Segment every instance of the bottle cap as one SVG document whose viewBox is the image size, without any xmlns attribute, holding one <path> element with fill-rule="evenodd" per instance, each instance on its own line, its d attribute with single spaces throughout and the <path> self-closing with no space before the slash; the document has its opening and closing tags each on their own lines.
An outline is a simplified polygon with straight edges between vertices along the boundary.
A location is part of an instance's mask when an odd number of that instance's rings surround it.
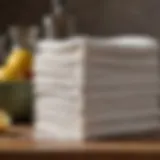
<svg viewBox="0 0 160 160">
<path fill-rule="evenodd" d="M 65 0 L 54 0 L 54 5 L 57 6 L 57 5 L 60 6 L 65 6 L 67 1 Z"/>
</svg>

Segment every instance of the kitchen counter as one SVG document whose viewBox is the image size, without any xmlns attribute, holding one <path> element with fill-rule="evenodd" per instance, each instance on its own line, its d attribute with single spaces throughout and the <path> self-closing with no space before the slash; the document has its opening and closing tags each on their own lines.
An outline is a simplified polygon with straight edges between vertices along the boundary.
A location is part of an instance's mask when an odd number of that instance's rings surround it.
<svg viewBox="0 0 160 160">
<path fill-rule="evenodd" d="M 42 141 L 38 141 L 34 140 L 32 135 L 33 131 L 32 127 L 24 126 L 17 126 L 12 128 L 8 134 L 2 134 L 0 140 L 0 158 L 4 158 L 8 159 L 12 157 L 12 158 L 17 160 L 22 159 L 31 159 L 29 160 L 36 159 L 41 160 L 46 159 L 50 160 L 56 158 L 65 159 L 70 158 L 85 159 L 92 159 L 97 160 L 95 159 L 119 160 L 123 159 L 124 160 L 144 160 L 142 159 L 148 160 L 152 159 L 153 160 L 160 160 L 160 142 L 159 133 L 153 136 L 149 135 L 145 137 L 144 136 L 140 138 L 136 137 L 128 138 L 123 138 L 111 139 L 106 141 L 78 142 L 70 142 Z"/>
</svg>

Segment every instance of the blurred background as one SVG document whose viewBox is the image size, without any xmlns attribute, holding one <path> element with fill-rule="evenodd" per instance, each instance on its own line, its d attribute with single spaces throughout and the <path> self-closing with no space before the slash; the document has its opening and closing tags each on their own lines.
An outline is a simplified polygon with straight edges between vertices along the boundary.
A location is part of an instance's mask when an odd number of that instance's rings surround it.
<svg viewBox="0 0 160 160">
<path fill-rule="evenodd" d="M 68 0 L 68 5 L 70 10 L 76 15 L 77 19 L 77 29 L 78 33 L 88 33 L 88 34 L 104 36 L 117 34 L 128 33 L 140 33 L 149 34 L 160 37 L 160 23 L 159 19 L 160 11 L 159 9 L 160 5 L 160 0 L 119 0 L 84 0 L 78 1 L 72 0 Z M 0 0 L 0 31 L 2 32 L 8 25 L 13 24 L 22 24 L 26 25 L 35 24 L 39 24 L 43 15 L 49 12 L 50 9 L 49 0 L 16 0 L 12 1 L 8 0 Z"/>
</svg>

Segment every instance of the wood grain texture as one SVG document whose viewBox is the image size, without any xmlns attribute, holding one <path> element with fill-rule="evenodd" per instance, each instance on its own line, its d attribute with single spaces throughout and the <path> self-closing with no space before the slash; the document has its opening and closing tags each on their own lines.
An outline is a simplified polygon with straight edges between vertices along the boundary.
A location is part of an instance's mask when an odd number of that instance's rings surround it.
<svg viewBox="0 0 160 160">
<path fill-rule="evenodd" d="M 90 159 L 99 160 L 104 159 L 114 160 L 118 159 L 129 160 L 160 160 L 160 140 L 149 139 L 145 138 L 141 140 L 122 140 L 124 139 L 118 140 L 111 140 L 100 142 L 67 142 L 45 141 L 37 141 L 33 139 L 33 128 L 28 127 L 24 126 L 16 126 L 11 128 L 9 134 L 1 136 L 0 141 L 0 157 L 4 159 L 10 159 L 10 158 L 18 160 L 21 159 L 38 159 L 42 160 L 46 159 L 50 160 L 55 158 L 64 159 L 68 158 L 85 159 L 89 160 Z"/>
</svg>

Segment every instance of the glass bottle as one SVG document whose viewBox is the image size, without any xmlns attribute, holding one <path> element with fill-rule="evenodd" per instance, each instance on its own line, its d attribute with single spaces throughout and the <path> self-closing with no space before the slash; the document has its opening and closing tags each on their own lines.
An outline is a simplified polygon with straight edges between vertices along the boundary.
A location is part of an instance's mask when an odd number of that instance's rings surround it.
<svg viewBox="0 0 160 160">
<path fill-rule="evenodd" d="M 53 34 L 52 32 L 54 38 L 59 39 L 63 39 L 69 37 L 73 35 L 75 31 L 75 20 L 73 15 L 68 12 L 67 7 L 67 1 L 65 0 L 52 0 L 52 16 L 51 14 L 52 20 L 52 24 L 53 32 L 52 30 Z"/>
<path fill-rule="evenodd" d="M 44 16 L 43 19 L 42 26 L 42 30 L 43 38 L 48 39 L 53 39 L 54 38 L 53 33 L 53 27 L 51 14 L 48 14 Z"/>
</svg>

